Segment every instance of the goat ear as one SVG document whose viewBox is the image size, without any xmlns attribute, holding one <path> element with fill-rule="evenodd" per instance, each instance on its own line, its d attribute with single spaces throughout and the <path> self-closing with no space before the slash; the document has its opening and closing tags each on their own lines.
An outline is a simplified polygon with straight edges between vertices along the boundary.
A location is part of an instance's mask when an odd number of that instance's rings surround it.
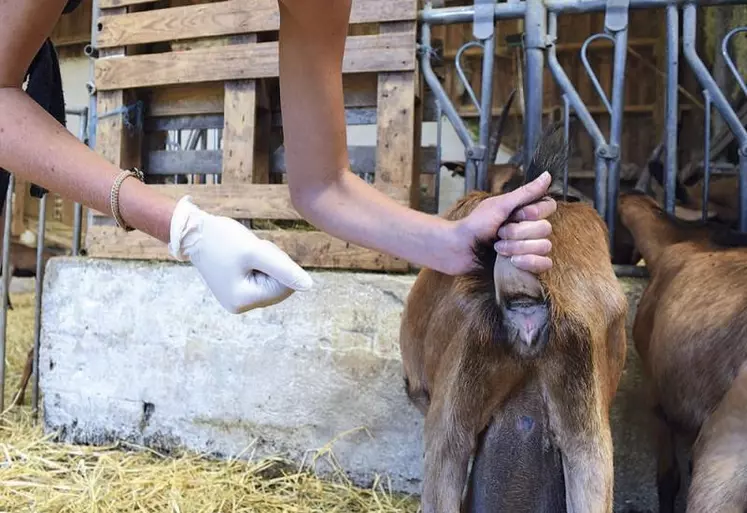
<svg viewBox="0 0 747 513">
<path fill-rule="evenodd" d="M 442 162 L 441 165 L 445 167 L 452 172 L 453 175 L 459 175 L 463 176 L 465 173 L 465 164 L 458 162 Z"/>
<path fill-rule="evenodd" d="M 678 218 L 687 221 L 697 221 L 701 220 L 702 216 L 702 211 L 676 205 L 675 206 L 674 216 Z M 716 217 L 716 213 L 712 210 L 709 209 L 707 212 L 707 219 L 712 219 Z"/>
</svg>

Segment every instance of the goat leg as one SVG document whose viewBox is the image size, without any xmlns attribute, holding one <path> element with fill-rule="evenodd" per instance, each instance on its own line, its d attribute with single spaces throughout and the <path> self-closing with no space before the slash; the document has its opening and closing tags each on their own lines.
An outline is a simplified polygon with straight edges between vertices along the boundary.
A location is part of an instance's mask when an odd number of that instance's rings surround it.
<svg viewBox="0 0 747 513">
<path fill-rule="evenodd" d="M 693 474 L 687 501 L 687 513 L 743 513 L 747 504 L 747 427 L 747 364 L 743 364 L 736 378 L 716 409 L 703 424 L 693 449 Z"/>
<path fill-rule="evenodd" d="M 657 490 L 660 513 L 674 513 L 676 500 L 681 484 L 681 477 L 678 465 L 674 433 L 667 423 L 660 406 L 656 406 L 652 421 L 655 432 L 657 459 Z"/>
<path fill-rule="evenodd" d="M 563 450 L 563 463 L 566 492 L 567 512 L 572 513 L 612 513 L 613 485 L 613 465 L 611 432 L 608 425 L 598 427 L 591 432 L 572 437 L 572 442 L 568 444 L 569 450 Z"/>
<path fill-rule="evenodd" d="M 461 417 L 447 410 L 453 405 L 445 405 L 443 401 L 431 402 L 425 421 L 425 459 L 422 504 L 423 513 L 460 513 L 462 495 L 467 478 L 468 463 L 476 442 L 475 434 L 469 426 L 456 424 L 452 421 Z"/>
<path fill-rule="evenodd" d="M 551 426 L 563 456 L 564 479 L 566 487 L 567 513 L 612 513 L 613 501 L 613 449 L 610 425 L 598 391 L 589 390 L 567 385 L 573 379 L 566 376 L 565 385 L 562 389 L 555 387 L 550 391 L 549 411 Z"/>
</svg>

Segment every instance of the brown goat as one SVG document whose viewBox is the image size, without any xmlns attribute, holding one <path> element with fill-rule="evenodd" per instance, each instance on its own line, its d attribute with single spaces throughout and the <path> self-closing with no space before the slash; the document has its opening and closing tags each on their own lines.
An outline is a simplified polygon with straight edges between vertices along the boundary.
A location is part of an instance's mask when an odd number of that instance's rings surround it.
<svg viewBox="0 0 747 513">
<path fill-rule="evenodd" d="M 727 176 L 718 178 L 712 177 L 709 181 L 708 218 L 732 225 L 736 223 L 739 215 L 738 192 L 738 176 Z M 704 177 L 700 176 L 684 182 L 677 177 L 675 183 L 675 198 L 679 203 L 680 211 L 685 212 L 689 211 L 693 213 L 691 221 L 701 217 L 703 202 Z M 651 161 L 648 167 L 651 176 L 661 189 L 661 193 L 657 195 L 659 200 L 663 200 L 664 166 L 660 161 Z M 684 218 L 684 214 L 677 216 Z"/>
<path fill-rule="evenodd" d="M 733 234 L 722 224 L 707 222 L 690 223 L 677 219 L 663 211 L 652 198 L 644 194 L 621 195 L 618 209 L 622 228 L 629 230 L 648 267 L 650 280 L 641 297 L 634 322 L 633 335 L 636 349 L 642 361 L 651 395 L 658 448 L 657 481 L 660 513 L 673 512 L 681 482 L 675 448 L 675 434 L 695 444 L 692 459 L 693 478 L 688 494 L 688 513 L 743 512 L 747 503 L 747 372 L 744 368 L 747 357 L 747 250 L 743 247 L 745 238 Z"/>
<path fill-rule="evenodd" d="M 465 485 L 469 485 L 465 507 L 470 511 L 607 513 L 612 511 L 613 489 L 613 451 L 608 412 L 625 363 L 627 300 L 610 264 L 607 227 L 592 207 L 582 202 L 558 201 L 557 211 L 550 217 L 553 267 L 539 277 L 518 270 L 493 250 L 493 241 L 476 244 L 476 259 L 480 269 L 469 275 L 453 277 L 423 268 L 409 295 L 403 315 L 400 336 L 406 392 L 425 417 L 425 458 L 422 502 L 424 513 L 458 513 Z M 525 178 L 526 183 L 546 170 L 557 178 L 565 154 L 561 132 L 542 137 Z M 452 220 L 463 218 L 492 193 L 472 192 L 456 203 L 444 216 Z M 470 477 L 467 465 L 472 454 L 476 453 Z"/>
</svg>

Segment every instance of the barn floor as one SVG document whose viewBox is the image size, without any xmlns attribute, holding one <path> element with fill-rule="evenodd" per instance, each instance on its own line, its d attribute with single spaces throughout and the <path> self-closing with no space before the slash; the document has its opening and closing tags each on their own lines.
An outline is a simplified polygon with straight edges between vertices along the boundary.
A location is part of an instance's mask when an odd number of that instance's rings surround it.
<svg viewBox="0 0 747 513">
<path fill-rule="evenodd" d="M 320 480 L 281 461 L 270 460 L 249 462 L 207 460 L 194 454 L 164 455 L 134 447 L 94 448 L 56 444 L 45 439 L 40 426 L 35 426 L 30 417 L 30 385 L 24 405 L 0 416 L 0 512 L 68 513 L 73 512 L 185 512 L 404 512 L 417 512 L 417 502 L 411 498 L 389 494 L 384 482 L 366 490 L 352 486 L 343 478 Z M 14 309 L 9 312 L 8 321 L 6 406 L 14 393 L 28 352 L 33 342 L 34 294 L 21 290 L 10 296 Z"/>
</svg>

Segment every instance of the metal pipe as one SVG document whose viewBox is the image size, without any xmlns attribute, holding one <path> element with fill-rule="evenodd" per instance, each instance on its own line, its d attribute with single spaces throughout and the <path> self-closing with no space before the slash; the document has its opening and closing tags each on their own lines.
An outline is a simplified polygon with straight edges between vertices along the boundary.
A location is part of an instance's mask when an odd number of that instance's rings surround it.
<svg viewBox="0 0 747 513">
<path fill-rule="evenodd" d="M 525 22 L 525 56 L 526 62 L 525 85 L 525 100 L 524 169 L 528 169 L 531 161 L 532 155 L 541 132 L 542 120 L 543 93 L 544 53 L 547 46 L 547 13 L 543 0 L 525 0 L 526 7 Z"/>
<path fill-rule="evenodd" d="M 745 149 L 743 148 L 739 150 L 739 196 L 739 231 L 744 233 L 747 229 L 747 155 Z"/>
<path fill-rule="evenodd" d="M 492 112 L 494 55 L 495 42 L 493 33 L 491 30 L 491 36 L 483 41 L 483 49 L 484 47 L 482 66 L 481 95 L 480 99 L 481 107 L 479 123 L 479 146 L 484 150 L 477 169 L 477 190 L 486 191 L 488 187 L 487 174 L 488 167 L 493 162 L 488 162 L 489 158 L 489 152 L 488 150 L 490 135 Z"/>
<path fill-rule="evenodd" d="M 0 308 L 0 412 L 4 412 L 5 378 L 5 365 L 7 326 L 7 320 L 10 274 L 10 253 L 13 207 L 12 209 L 15 180 L 14 174 L 10 173 L 9 181 L 6 193 L 4 220 L 4 227 L 2 253 L 2 284 L 0 288 L 2 299 L 2 305 Z"/>
<path fill-rule="evenodd" d="M 474 6 L 462 6 L 423 10 L 418 13 L 418 21 L 434 25 L 442 25 L 468 23 L 474 19 Z M 564 14 L 600 12 L 605 11 L 607 4 L 607 0 L 545 0 L 544 5 L 549 13 Z M 494 18 L 498 20 L 519 19 L 525 16 L 528 4 L 524 1 L 495 3 L 494 12 Z M 692 0 L 630 0 L 629 8 L 634 10 L 652 8 L 662 8 L 672 5 L 681 6 Z M 745 0 L 701 0 L 697 3 L 702 6 L 729 5 L 742 5 Z"/>
<path fill-rule="evenodd" d="M 722 42 L 721 51 L 725 62 L 726 62 L 732 73 L 745 95 L 747 95 L 747 86 L 728 52 L 728 43 L 733 36 L 737 33 L 743 32 L 747 32 L 747 27 L 737 27 L 729 32 L 724 38 Z"/>
<path fill-rule="evenodd" d="M 557 36 L 557 16 L 554 14 L 550 14 L 548 23 L 549 33 L 553 43 L 548 50 L 547 62 L 553 77 L 562 91 L 567 97 L 572 108 L 591 137 L 596 149 L 606 144 L 606 140 L 604 136 L 570 80 L 563 69 L 557 58 L 557 52 L 554 42 Z"/>
<path fill-rule="evenodd" d="M 46 209 L 48 194 L 44 194 L 39 203 L 39 216 L 37 242 L 36 265 L 35 294 L 35 309 L 33 359 L 32 372 L 33 379 L 32 384 L 32 415 L 35 420 L 38 414 L 39 384 L 39 358 L 41 331 L 41 315 L 44 273 L 44 267 L 43 262 L 45 243 L 46 221 Z"/>
<path fill-rule="evenodd" d="M 438 101 L 441 103 L 444 113 L 454 128 L 460 140 L 465 147 L 469 148 L 473 146 L 473 141 L 468 129 L 456 110 L 445 91 L 432 68 L 430 60 L 431 50 L 431 30 L 428 23 L 424 23 L 421 28 L 421 69 L 423 77 Z M 429 1 L 425 6 L 423 12 L 428 12 L 432 9 Z"/>
<path fill-rule="evenodd" d="M 612 107 L 598 79 L 589 62 L 587 53 L 589 44 L 597 39 L 603 38 L 612 41 L 614 46 L 615 38 L 607 33 L 599 33 L 588 38 L 583 44 L 581 50 L 581 60 L 593 85 L 609 114 L 612 115 Z"/>
<path fill-rule="evenodd" d="M 721 116 L 733 133 L 739 144 L 740 150 L 739 181 L 740 198 L 739 231 L 747 232 L 747 201 L 743 201 L 745 191 L 747 191 L 747 163 L 743 162 L 744 154 L 747 149 L 747 131 L 701 60 L 697 54 L 695 43 L 696 42 L 697 4 L 687 3 L 683 9 L 684 18 L 683 23 L 683 52 L 702 87 L 710 93 L 712 101 Z"/>
<path fill-rule="evenodd" d="M 705 123 L 703 170 L 704 168 L 704 181 L 702 195 L 702 219 L 704 222 L 707 218 L 708 208 L 708 203 L 710 192 L 710 187 L 711 167 L 710 163 L 711 125 L 711 97 L 707 90 L 703 90 L 703 94 L 705 101 Z"/>
<path fill-rule="evenodd" d="M 73 234 L 72 247 L 72 255 L 77 256 L 80 254 L 82 225 L 82 213 L 83 209 L 82 204 L 75 202 L 74 207 Z M 87 116 L 88 108 L 80 109 L 79 118 L 79 139 L 85 144 L 87 143 L 86 139 L 87 125 Z"/>
<path fill-rule="evenodd" d="M 595 160 L 595 199 L 594 197 L 595 208 L 602 219 L 606 219 L 607 204 L 606 191 L 608 180 L 608 169 L 606 159 L 597 153 Z"/>
<path fill-rule="evenodd" d="M 431 8 L 426 8 L 420 11 L 418 16 L 419 22 L 435 25 L 455 24 L 473 22 L 475 10 L 474 4 L 469 6 L 440 8 L 435 9 Z M 515 3 L 496 3 L 494 7 L 494 15 L 495 19 L 517 19 L 525 16 L 525 4 L 523 1 Z"/>
<path fill-rule="evenodd" d="M 66 115 L 74 115 L 82 117 L 87 115 L 88 109 L 88 107 L 83 107 L 81 108 L 66 108 L 65 111 Z"/>
<path fill-rule="evenodd" d="M 89 90 L 89 105 L 87 115 L 88 143 L 91 148 L 96 148 L 96 123 L 90 121 L 96 118 L 97 112 L 97 97 L 95 88 Z M 90 35 L 91 39 L 90 44 L 91 48 L 96 48 L 97 40 L 99 18 L 100 16 L 99 0 L 92 0 L 92 7 L 91 30 Z M 89 58 L 89 84 L 95 84 L 95 58 Z"/>
<path fill-rule="evenodd" d="M 477 171 L 476 160 L 469 155 L 470 151 L 469 149 L 465 149 L 465 171 L 464 194 L 467 194 L 471 191 L 476 189 L 477 183 Z"/>
<path fill-rule="evenodd" d="M 473 47 L 478 47 L 483 49 L 483 55 L 485 55 L 486 50 L 483 44 L 477 41 L 469 41 L 460 47 L 456 54 L 454 62 L 458 77 L 461 80 L 477 111 L 478 115 L 482 112 L 480 103 L 477 98 L 475 93 L 464 72 L 461 59 L 464 51 L 468 48 Z"/>
<path fill-rule="evenodd" d="M 668 6 L 666 10 L 667 36 L 667 71 L 665 104 L 666 154 L 664 200 L 665 211 L 674 214 L 677 165 L 677 158 L 678 136 L 677 132 L 678 116 L 678 93 L 679 47 L 679 12 L 677 6 Z"/>
<path fill-rule="evenodd" d="M 564 106 L 564 140 L 566 145 L 567 158 L 570 146 L 569 142 L 570 132 L 570 105 L 567 94 L 563 94 L 562 98 Z M 564 159 L 563 178 L 563 201 L 567 200 L 568 186 L 568 159 Z"/>
<path fill-rule="evenodd" d="M 593 118 L 557 59 L 557 50 L 554 43 L 557 36 L 557 14 L 551 13 L 548 19 L 548 25 L 549 35 L 552 42 L 548 50 L 548 65 L 555 80 L 562 91 L 594 143 L 596 156 L 595 165 L 595 207 L 600 216 L 605 219 L 607 172 L 606 162 L 601 155 L 602 148 L 606 147 L 607 143 L 599 127 Z"/>
<path fill-rule="evenodd" d="M 436 200 L 436 214 L 439 210 L 440 200 L 440 175 L 442 156 L 442 127 L 443 123 L 442 118 L 442 109 L 440 101 L 436 101 L 436 114 L 437 118 L 436 133 L 436 154 L 435 177 L 435 181 L 434 192 Z"/>
<path fill-rule="evenodd" d="M 626 24 L 624 29 L 615 32 L 614 39 L 614 60 L 612 94 L 612 113 L 610 127 L 610 147 L 615 153 L 609 158 L 608 167 L 608 184 L 606 209 L 610 246 L 614 242 L 620 176 L 619 176 L 621 157 L 620 153 L 624 112 L 625 83 L 628 29 Z"/>
</svg>

